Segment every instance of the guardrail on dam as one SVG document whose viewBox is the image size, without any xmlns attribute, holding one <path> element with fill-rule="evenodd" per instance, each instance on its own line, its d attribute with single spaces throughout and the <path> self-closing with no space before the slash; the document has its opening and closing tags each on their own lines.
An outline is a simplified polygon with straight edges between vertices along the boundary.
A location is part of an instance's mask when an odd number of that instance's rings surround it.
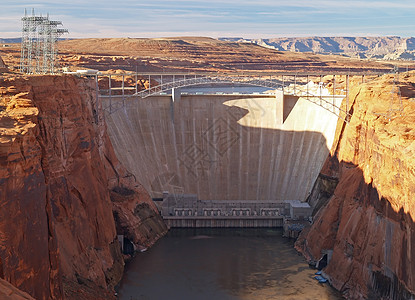
<svg viewBox="0 0 415 300">
<path fill-rule="evenodd" d="M 322 80 L 323 74 L 271 74 L 267 75 L 263 74 L 229 74 L 195 73 L 193 74 L 183 73 L 141 74 L 135 73 L 127 74 L 94 74 L 97 90 L 97 97 L 106 98 L 111 98 L 103 108 L 109 114 L 132 103 L 131 98 L 145 98 L 151 96 L 166 94 L 171 91 L 173 101 L 181 99 L 181 88 L 204 85 L 226 84 L 231 86 L 235 85 L 263 87 L 268 88 L 268 95 L 277 94 L 282 91 L 283 95 L 288 95 L 304 97 L 309 101 L 313 102 L 334 113 L 345 121 L 348 122 L 350 116 L 348 99 L 349 81 L 350 74 L 343 75 L 345 79 L 345 87 L 338 89 L 337 87 L 335 74 L 332 75 L 330 93 L 323 85 Z M 345 108 L 336 105 L 335 97 L 342 97 L 346 97 Z M 121 86 L 117 87 L 113 87 L 112 78 L 117 78 L 121 79 Z M 314 85 L 311 78 L 317 79 L 319 83 L 318 87 L 314 91 L 309 88 Z M 112 103 L 111 99 L 118 96 L 122 96 L 125 101 Z M 138 83 L 140 81 L 144 86 L 145 89 L 138 91 Z M 148 77 L 147 85 L 142 82 L 142 78 Z M 159 81 L 154 81 L 154 77 L 159 77 Z M 105 81 L 108 89 L 103 88 L 102 83 L 105 87 Z M 362 74 L 362 80 L 364 80 L 364 74 Z"/>
</svg>

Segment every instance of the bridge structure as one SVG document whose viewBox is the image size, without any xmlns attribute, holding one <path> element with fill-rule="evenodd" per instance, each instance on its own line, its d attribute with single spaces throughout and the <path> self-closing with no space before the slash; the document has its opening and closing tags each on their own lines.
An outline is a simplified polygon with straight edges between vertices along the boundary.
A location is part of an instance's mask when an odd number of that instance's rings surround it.
<svg viewBox="0 0 415 300">
<path fill-rule="evenodd" d="M 346 122 L 348 122 L 351 116 L 349 112 L 349 76 L 361 76 L 363 82 L 368 75 L 381 75 L 376 73 L 364 73 L 358 72 L 350 73 L 342 72 L 320 73 L 284 73 L 280 72 L 266 73 L 202 73 L 164 72 L 154 73 L 124 73 L 110 74 L 98 73 L 90 76 L 95 76 L 97 91 L 97 96 L 101 98 L 109 98 L 109 104 L 103 109 L 108 113 L 112 113 L 129 105 L 136 100 L 158 95 L 169 95 L 173 96 L 173 101 L 189 93 L 180 91 L 184 88 L 195 86 L 233 85 L 242 86 L 254 86 L 267 88 L 270 90 L 265 94 L 260 94 L 267 97 L 276 96 L 278 91 L 282 91 L 283 95 L 301 97 L 330 111 Z M 323 84 L 323 77 L 327 78 L 331 76 L 329 88 Z M 345 98 L 345 103 L 342 107 L 336 104 L 338 98 Z M 120 99 L 124 100 L 113 102 L 110 99 Z M 309 85 L 312 80 L 316 85 Z M 213 94 L 224 94 L 222 91 Z M 234 95 L 239 93 L 233 91 Z"/>
<path fill-rule="evenodd" d="M 364 81 L 366 74 L 309 74 L 305 73 L 235 74 L 201 73 L 126 73 L 121 74 L 94 74 L 100 103 L 106 112 L 105 118 L 109 134 L 118 158 L 146 188 L 153 199 L 161 199 L 161 214 L 170 227 L 267 227 L 284 226 L 285 220 L 296 219 L 294 211 L 311 209 L 302 205 L 310 193 L 333 144 L 338 119 L 348 122 L 350 116 L 348 102 L 349 76 L 360 75 Z M 263 86 L 269 93 L 242 94 L 238 86 Z M 238 87 L 229 93 L 215 91 L 218 85 L 234 85 Z M 213 87 L 200 92 L 199 86 Z M 308 216 L 304 214 L 302 221 L 307 222 Z M 192 90 L 185 87 L 197 87 Z"/>
</svg>

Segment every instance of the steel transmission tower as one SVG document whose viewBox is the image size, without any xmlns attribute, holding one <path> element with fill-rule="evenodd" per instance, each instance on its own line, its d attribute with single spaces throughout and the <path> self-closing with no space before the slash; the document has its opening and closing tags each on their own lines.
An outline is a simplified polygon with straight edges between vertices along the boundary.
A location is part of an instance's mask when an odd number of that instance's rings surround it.
<svg viewBox="0 0 415 300">
<path fill-rule="evenodd" d="M 31 16 L 27 16 L 27 12 L 25 9 L 25 15 L 22 19 L 22 33 L 21 50 L 20 71 L 29 74 L 40 74 L 55 73 L 56 69 L 57 43 L 60 36 L 68 32 L 68 29 L 58 29 L 58 26 L 62 26 L 62 22 L 49 20 L 49 15 L 46 17 L 36 16 L 33 8 Z"/>
</svg>

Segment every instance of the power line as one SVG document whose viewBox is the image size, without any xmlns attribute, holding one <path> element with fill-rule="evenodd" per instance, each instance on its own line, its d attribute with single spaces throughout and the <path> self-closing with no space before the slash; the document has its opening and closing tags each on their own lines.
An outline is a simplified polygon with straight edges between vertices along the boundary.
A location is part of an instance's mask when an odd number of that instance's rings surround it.
<svg viewBox="0 0 415 300">
<path fill-rule="evenodd" d="M 60 36 L 68 32 L 67 29 L 58 28 L 58 26 L 62 26 L 62 22 L 49 20 L 49 14 L 45 17 L 35 15 L 34 8 L 30 16 L 27 14 L 27 10 L 25 8 L 25 14 L 22 18 L 22 35 L 21 48 L 20 71 L 27 74 L 39 74 L 56 73 L 56 58 L 58 51 L 57 46 L 57 42 Z"/>
</svg>

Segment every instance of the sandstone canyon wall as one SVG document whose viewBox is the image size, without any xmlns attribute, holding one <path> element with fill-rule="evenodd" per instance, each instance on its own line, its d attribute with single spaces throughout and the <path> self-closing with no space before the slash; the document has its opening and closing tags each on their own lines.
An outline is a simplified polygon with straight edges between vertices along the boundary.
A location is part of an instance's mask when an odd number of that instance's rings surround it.
<svg viewBox="0 0 415 300">
<path fill-rule="evenodd" d="M 0 277 L 37 299 L 110 299 L 114 297 L 114 286 L 121 278 L 124 263 L 116 234 L 123 234 L 137 245 L 149 246 L 165 233 L 166 229 L 148 194 L 120 164 L 116 158 L 107 134 L 100 105 L 97 101 L 93 82 L 69 76 L 32 76 L 24 78 L 4 78 L 0 80 Z"/>
<path fill-rule="evenodd" d="M 353 115 L 349 124 L 338 124 L 336 141 L 315 186 L 310 200 L 318 211 L 314 218 L 314 222 L 310 229 L 304 231 L 295 245 L 310 261 L 317 262 L 326 252 L 331 259 L 324 271 L 333 286 L 343 292 L 348 299 L 413 299 L 415 292 L 415 226 L 414 222 L 415 210 L 415 100 L 415 73 L 404 73 L 400 78 L 399 86 L 403 104 L 399 105 L 398 90 L 393 88 L 393 75 L 386 75 L 371 82 L 357 86 L 351 91 L 350 98 L 353 102 Z M 390 113 L 390 108 L 398 111 Z"/>
</svg>

